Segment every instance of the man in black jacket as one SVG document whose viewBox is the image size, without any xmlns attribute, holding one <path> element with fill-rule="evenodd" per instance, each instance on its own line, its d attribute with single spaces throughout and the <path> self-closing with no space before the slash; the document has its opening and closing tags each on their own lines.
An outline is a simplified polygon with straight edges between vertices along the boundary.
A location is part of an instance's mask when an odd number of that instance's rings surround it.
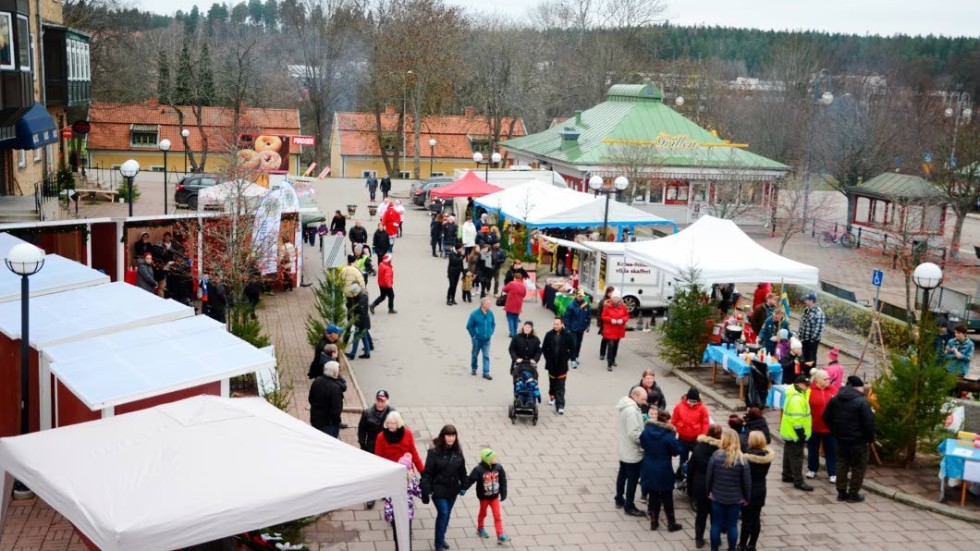
<svg viewBox="0 0 980 551">
<path fill-rule="evenodd" d="M 828 403 L 823 414 L 823 420 L 838 442 L 837 500 L 853 503 L 864 501 L 864 496 L 859 493 L 862 485 L 869 458 L 870 446 L 875 441 L 874 416 L 869 403 L 864 394 L 864 383 L 859 377 L 852 375 L 847 378 L 846 385 Z"/>
<path fill-rule="evenodd" d="M 543 353 L 549 377 L 549 405 L 554 405 L 558 414 L 563 416 L 565 405 L 565 385 L 569 367 L 569 362 L 573 355 L 574 347 L 574 337 L 565 330 L 563 320 L 556 317 L 553 321 L 553 329 L 546 333 L 542 346 Z"/>
<path fill-rule="evenodd" d="M 443 226 L 439 216 L 434 214 L 430 223 L 430 243 L 432 256 L 437 257 L 444 254 L 442 248 Z"/>
<path fill-rule="evenodd" d="M 457 240 L 458 226 L 454 216 L 449 216 L 446 222 L 443 226 L 443 245 L 444 251 L 450 251 L 456 248 Z"/>
<path fill-rule="evenodd" d="M 316 378 L 311 385 L 309 394 L 310 412 L 310 422 L 313 427 L 335 438 L 339 437 L 339 433 L 343 408 L 343 395 L 347 385 L 339 379 L 339 364 L 335 362 L 327 362 L 324 366 L 324 374 Z"/>
<path fill-rule="evenodd" d="M 378 227 L 373 236 L 373 245 L 375 254 L 377 255 L 378 261 L 380 263 L 382 257 L 390 251 L 391 247 L 391 241 L 389 236 L 382 223 L 379 223 Z"/>
<path fill-rule="evenodd" d="M 380 183 L 380 189 L 382 193 L 382 200 L 387 200 L 391 187 L 391 180 L 388 176 L 384 176 Z"/>
<path fill-rule="evenodd" d="M 351 244 L 353 253 L 357 255 L 359 251 L 356 250 L 356 246 L 367 244 L 368 238 L 367 230 L 362 225 L 360 220 L 356 220 L 354 226 L 350 230 L 348 234 L 348 238 Z"/>
<path fill-rule="evenodd" d="M 361 450 L 374 454 L 377 436 L 384 428 L 384 424 L 388 414 L 397 410 L 389 405 L 389 395 L 387 391 L 382 389 L 377 391 L 374 405 L 368 407 L 363 410 L 357 429 L 358 442 Z M 368 509 L 372 509 L 376 502 L 373 500 L 366 503 Z"/>
<path fill-rule="evenodd" d="M 449 280 L 449 284 L 446 305 L 453 305 L 457 304 L 455 297 L 459 280 L 464 268 L 463 246 L 462 243 L 454 244 L 453 249 L 448 254 L 448 260 L 447 275 Z"/>
</svg>

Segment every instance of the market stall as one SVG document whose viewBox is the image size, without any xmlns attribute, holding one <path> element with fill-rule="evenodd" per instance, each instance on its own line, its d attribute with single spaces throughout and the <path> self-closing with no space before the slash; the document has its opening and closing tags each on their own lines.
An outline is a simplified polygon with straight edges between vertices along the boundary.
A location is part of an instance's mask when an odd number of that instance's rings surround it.
<svg viewBox="0 0 980 551">
<path fill-rule="evenodd" d="M 606 213 L 607 201 L 605 197 L 596 197 L 586 194 L 581 194 L 590 197 L 590 201 L 575 205 L 568 205 L 561 203 L 552 204 L 540 210 L 536 209 L 528 218 L 526 222 L 529 227 L 544 228 L 587 228 L 601 226 L 606 223 L 609 228 L 614 229 L 617 237 L 623 228 L 629 228 L 631 232 L 635 232 L 635 226 L 669 226 L 668 230 L 673 234 L 678 230 L 674 221 L 662 218 L 625 204 L 613 200 L 608 201 L 608 217 Z"/>
<path fill-rule="evenodd" d="M 193 316 L 195 309 L 158 296 L 123 282 L 115 282 L 32 298 L 30 304 L 30 399 L 29 426 L 31 431 L 52 427 L 53 406 L 51 376 L 41 367 L 40 354 L 49 347 L 64 343 Z M 21 331 L 21 303 L 17 302 L 0 303 L 0 356 L 10 359 L 0 363 L 0 437 L 19 434 Z M 152 348 L 147 348 L 147 357 L 155 354 Z"/>
<path fill-rule="evenodd" d="M 45 256 L 44 268 L 30 277 L 30 297 L 37 297 L 68 290 L 104 284 L 109 282 L 108 276 L 85 265 L 57 255 L 50 254 Z M 21 295 L 21 277 L 13 273 L 4 266 L 0 266 L 0 303 L 15 301 L 19 302 Z M 0 233 L 0 258 L 6 258 L 13 246 L 26 242 L 6 233 Z"/>
<path fill-rule="evenodd" d="M 466 197 L 483 197 L 490 194 L 502 191 L 503 188 L 489 183 L 478 177 L 473 171 L 469 171 L 465 176 L 446 186 L 433 188 L 429 193 L 431 197 L 455 198 Z"/>
<path fill-rule="evenodd" d="M 628 243 L 625 248 L 625 255 L 648 266 L 664 271 L 670 277 L 682 279 L 692 270 L 697 270 L 701 284 L 771 281 L 781 281 L 788 284 L 817 285 L 819 281 L 818 268 L 801 263 L 779 255 L 760 245 L 742 231 L 733 221 L 708 216 L 704 216 L 689 227 L 677 233 L 656 240 Z"/>
<path fill-rule="evenodd" d="M 0 528 L 6 512 L 12 477 L 23 482 L 76 527 L 93 551 L 164 551 L 179 549 L 317 514 L 391 496 L 400 549 L 411 549 L 404 467 L 341 442 L 288 415 L 259 398 L 228 399 L 199 396 L 126 415 L 0 440 L 0 474 L 5 483 L 0 512 Z"/>
<path fill-rule="evenodd" d="M 229 378 L 275 367 L 275 358 L 228 332 L 226 326 L 205 316 L 194 316 L 170 322 L 98 336 L 46 348 L 41 357 L 42 371 L 49 371 L 54 377 L 54 427 L 63 426 L 139 410 L 201 394 L 229 397 Z"/>
<path fill-rule="evenodd" d="M 490 194 L 475 200 L 475 204 L 482 207 L 491 213 L 496 213 L 504 219 L 523 224 L 527 224 L 529 220 L 552 210 L 557 205 L 564 205 L 570 208 L 576 206 L 583 205 L 592 201 L 593 196 L 533 180 L 528 182 Z"/>
</svg>

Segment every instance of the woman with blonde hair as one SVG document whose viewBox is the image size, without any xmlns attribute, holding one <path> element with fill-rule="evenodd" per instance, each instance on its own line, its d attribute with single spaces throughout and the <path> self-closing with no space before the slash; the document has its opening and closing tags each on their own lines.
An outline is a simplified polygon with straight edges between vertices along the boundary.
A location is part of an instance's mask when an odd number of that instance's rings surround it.
<svg viewBox="0 0 980 551">
<path fill-rule="evenodd" d="M 738 518 L 742 507 L 748 504 L 752 484 L 749 464 L 742 453 L 738 434 L 730 428 L 722 429 L 721 446 L 710 458 L 706 476 L 706 486 L 712 505 L 710 539 L 712 551 L 719 551 L 722 531 L 726 532 L 729 551 L 735 551 L 738 538 Z"/>
<path fill-rule="evenodd" d="M 414 468 L 420 473 L 424 473 L 424 466 L 416 447 L 412 431 L 407 427 L 400 413 L 396 411 L 392 411 L 385 417 L 384 428 L 377 436 L 375 447 L 375 455 L 397 463 L 406 453 L 411 455 Z"/>
<path fill-rule="evenodd" d="M 764 506 L 767 491 L 766 484 L 766 478 L 775 454 L 767 445 L 766 436 L 760 431 L 751 431 L 748 437 L 748 451 L 743 455 L 749 465 L 751 482 L 751 489 L 748 504 L 742 511 L 742 524 L 738 550 L 755 551 L 757 543 L 761 530 L 761 511 Z"/>
</svg>

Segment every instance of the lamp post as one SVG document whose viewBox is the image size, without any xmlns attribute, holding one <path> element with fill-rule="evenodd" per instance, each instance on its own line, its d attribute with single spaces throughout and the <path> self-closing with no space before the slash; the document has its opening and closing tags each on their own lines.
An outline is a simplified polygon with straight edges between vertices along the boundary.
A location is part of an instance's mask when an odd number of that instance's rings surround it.
<svg viewBox="0 0 980 551">
<path fill-rule="evenodd" d="M 21 276 L 21 383 L 20 387 L 21 401 L 21 434 L 27 434 L 29 430 L 29 361 L 30 357 L 29 330 L 29 277 L 41 270 L 44 264 L 44 250 L 25 242 L 12 247 L 4 263 L 13 274 Z"/>
<path fill-rule="evenodd" d="M 167 159 L 168 152 L 171 147 L 171 143 L 169 140 L 165 139 L 159 142 L 159 149 L 163 152 L 164 164 L 164 214 L 168 214 L 168 203 L 167 178 L 168 174 Z"/>
<path fill-rule="evenodd" d="M 972 117 L 973 112 L 970 106 L 970 97 L 968 93 L 958 91 L 955 95 L 955 106 L 947 107 L 944 111 L 944 117 L 953 119 L 953 134 L 952 145 L 948 161 L 948 169 L 955 169 L 957 164 L 956 155 L 956 147 L 958 135 L 958 127 L 962 124 L 968 123 Z"/>
<path fill-rule="evenodd" d="M 930 291 L 938 287 L 943 282 L 943 273 L 941 268 L 935 264 L 928 261 L 917 266 L 913 272 L 912 277 L 914 283 L 918 288 L 922 290 L 922 299 L 921 316 L 919 328 L 919 352 L 918 356 L 921 369 L 924 347 L 929 345 L 927 338 L 928 317 L 930 312 L 929 305 Z"/>
<path fill-rule="evenodd" d="M 804 169 L 804 197 L 802 217 L 804 223 L 808 219 L 808 215 L 810 191 L 810 177 L 812 154 L 815 120 L 811 120 L 809 125 L 806 158 Z M 814 78 L 814 85 L 813 93 L 814 103 L 817 107 L 830 105 L 834 100 L 834 95 L 828 90 L 822 88 L 824 79 L 831 79 L 830 72 L 826 69 L 821 69 Z M 849 228 L 851 224 L 851 220 L 847 220 L 847 227 Z"/>
<path fill-rule="evenodd" d="M 619 193 L 627 189 L 629 185 L 629 180 L 624 176 L 620 176 L 614 179 L 613 185 L 608 188 L 604 187 L 604 182 L 602 177 L 595 175 L 589 179 L 588 186 L 596 193 L 602 193 L 606 196 L 603 227 L 602 240 L 605 241 L 608 231 L 608 222 L 610 195 L 614 193 Z"/>
<path fill-rule="evenodd" d="M 134 178 L 140 171 L 140 164 L 135 160 L 131 159 L 126 161 L 120 166 L 119 170 L 122 176 L 127 179 L 128 185 L 128 211 L 129 217 L 133 217 L 133 194 Z"/>
<path fill-rule="evenodd" d="M 405 75 L 405 79 L 403 81 L 403 99 L 402 122 L 402 135 L 403 139 L 402 150 L 402 161 L 400 171 L 405 171 L 406 167 L 407 137 L 407 128 L 405 123 L 405 119 L 407 110 L 407 91 L 408 79 L 414 74 L 412 70 L 408 70 Z"/>
<path fill-rule="evenodd" d="M 188 170 L 188 139 L 190 135 L 190 131 L 184 127 L 180 133 L 183 139 L 184 145 L 184 173 L 186 174 Z"/>
<path fill-rule="evenodd" d="M 430 148 L 430 178 L 433 177 L 433 169 L 434 149 L 437 144 L 437 140 L 434 138 L 430 138 L 429 142 Z"/>
<path fill-rule="evenodd" d="M 490 159 L 485 160 L 483 155 L 480 151 L 473 154 L 473 159 L 478 168 L 480 164 L 485 164 L 485 176 L 484 180 L 488 182 L 489 168 L 491 164 L 496 165 L 501 162 L 502 156 L 497 152 L 492 153 Z"/>
</svg>

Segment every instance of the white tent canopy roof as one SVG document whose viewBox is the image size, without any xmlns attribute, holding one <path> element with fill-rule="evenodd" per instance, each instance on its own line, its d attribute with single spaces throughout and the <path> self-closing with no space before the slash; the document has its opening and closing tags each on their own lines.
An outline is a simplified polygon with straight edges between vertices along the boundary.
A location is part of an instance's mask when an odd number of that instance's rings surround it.
<svg viewBox="0 0 980 551">
<path fill-rule="evenodd" d="M 221 380 L 275 365 L 275 358 L 228 332 L 225 325 L 204 316 L 195 316 L 175 321 L 114 333 L 50 347 L 44 350 L 51 372 L 93 411 Z"/>
<path fill-rule="evenodd" d="M 561 228 L 574 228 L 601 225 L 605 219 L 606 198 L 593 196 L 579 192 L 571 192 L 586 196 L 590 200 L 581 204 L 569 206 L 561 203 L 557 203 L 536 211 L 528 217 L 527 224 L 531 226 Z M 668 220 L 614 200 L 610 200 L 608 204 L 608 223 L 610 227 L 622 227 L 638 225 L 670 225 L 676 230 L 676 225 L 672 220 Z"/>
<path fill-rule="evenodd" d="M 26 484 L 103 551 L 166 551 L 185 547 L 300 518 L 392 495 L 401 549 L 409 549 L 405 467 L 360 450 L 328 436 L 257 398 L 226 399 L 200 396 L 141 411 L 71 426 L 0 440 L 0 469 Z"/>
<path fill-rule="evenodd" d="M 43 296 L 30 300 L 30 345 L 39 349 L 44 347 L 124 329 L 129 329 L 194 316 L 194 309 L 169 299 L 163 299 L 128 283 L 116 282 Z M 21 301 L 0 303 L 0 331 L 10 339 L 19 339 L 21 335 Z"/>
<path fill-rule="evenodd" d="M 47 254 L 42 270 L 30 277 L 30 296 L 35 297 L 72 289 L 103 284 L 111 281 L 108 276 L 84 265 L 55 254 Z M 0 302 L 19 301 L 21 294 L 21 277 L 13 273 L 4 265 L 0 264 Z M 5 259 L 15 245 L 26 242 L 7 233 L 0 233 L 0 258 Z"/>
<path fill-rule="evenodd" d="M 221 183 L 201 190 L 198 195 L 198 208 L 202 209 L 206 206 L 223 205 L 228 201 L 234 198 L 239 197 L 246 200 L 253 200 L 263 196 L 270 191 L 269 189 L 245 180 L 234 180 Z"/>
<path fill-rule="evenodd" d="M 699 270 L 701 284 L 776 281 L 793 284 L 816 285 L 819 281 L 818 268 L 783 257 L 767 249 L 748 236 L 732 221 L 708 216 L 704 216 L 687 228 L 675 234 L 659 239 L 626 244 L 626 256 L 653 268 L 659 269 L 676 278 L 682 278 L 692 269 Z"/>
<path fill-rule="evenodd" d="M 590 195 L 533 180 L 516 186 L 475 199 L 475 203 L 493 212 L 499 211 L 506 217 L 521 223 L 525 223 L 543 213 L 553 211 L 557 208 L 570 208 L 586 204 L 594 198 Z"/>
</svg>

